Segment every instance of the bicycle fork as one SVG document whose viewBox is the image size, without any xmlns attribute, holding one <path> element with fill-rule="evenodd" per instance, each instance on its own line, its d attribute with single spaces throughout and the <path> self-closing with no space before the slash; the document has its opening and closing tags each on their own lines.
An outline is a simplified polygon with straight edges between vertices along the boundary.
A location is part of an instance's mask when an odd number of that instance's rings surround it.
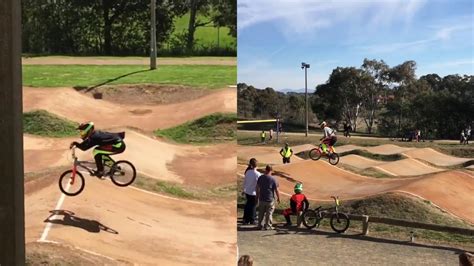
<svg viewBox="0 0 474 266">
<path fill-rule="evenodd" d="M 74 183 L 77 170 L 77 166 L 75 162 L 72 169 L 72 174 L 71 178 L 70 185 L 73 185 Z"/>
</svg>

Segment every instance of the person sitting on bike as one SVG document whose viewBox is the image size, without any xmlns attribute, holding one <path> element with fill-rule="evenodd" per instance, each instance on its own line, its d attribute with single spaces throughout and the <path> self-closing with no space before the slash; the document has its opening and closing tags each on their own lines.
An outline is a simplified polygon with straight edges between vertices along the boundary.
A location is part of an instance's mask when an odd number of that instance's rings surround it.
<svg viewBox="0 0 474 266">
<path fill-rule="evenodd" d="M 291 226 L 291 222 L 290 215 L 297 215 L 301 211 L 305 211 L 307 210 L 309 206 L 309 202 L 304 194 L 302 194 L 303 189 L 303 185 L 301 183 L 297 183 L 294 188 L 295 195 L 294 193 L 290 199 L 290 208 L 283 210 L 283 214 L 286 220 L 286 222 L 285 226 Z"/>
<path fill-rule="evenodd" d="M 335 130 L 330 128 L 324 120 L 321 124 L 321 129 L 323 129 L 324 136 L 319 140 L 322 140 L 322 147 L 324 152 L 327 153 L 328 153 L 328 147 L 329 149 L 329 156 L 330 154 L 332 149 L 330 148 L 337 142 L 337 138 Z"/>
<path fill-rule="evenodd" d="M 124 132 L 118 133 L 114 133 L 99 131 L 95 130 L 93 121 L 80 124 L 77 128 L 77 130 L 80 130 L 80 136 L 83 141 L 81 143 L 75 142 L 75 141 L 71 143 L 70 148 L 75 146 L 83 151 L 90 149 L 92 147 L 96 146 L 93 151 L 93 155 L 96 163 L 97 169 L 94 175 L 101 178 L 104 174 L 104 168 L 103 161 L 107 160 L 107 156 L 102 155 L 113 155 L 122 153 L 125 149 L 125 144 L 123 140 L 125 134 Z"/>
</svg>

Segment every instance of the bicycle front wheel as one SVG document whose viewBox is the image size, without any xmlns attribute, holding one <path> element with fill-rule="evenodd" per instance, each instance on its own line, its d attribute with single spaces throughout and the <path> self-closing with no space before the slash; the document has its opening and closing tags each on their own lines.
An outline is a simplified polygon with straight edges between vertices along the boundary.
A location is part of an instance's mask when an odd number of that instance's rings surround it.
<svg viewBox="0 0 474 266">
<path fill-rule="evenodd" d="M 136 170 L 132 163 L 123 160 L 121 161 L 117 161 L 111 168 L 109 175 L 110 176 L 113 183 L 118 186 L 124 187 L 129 185 L 132 184 L 136 177 Z"/>
<path fill-rule="evenodd" d="M 66 171 L 60 176 L 59 181 L 59 187 L 62 193 L 63 193 L 68 196 L 75 196 L 79 194 L 83 191 L 85 185 L 85 181 L 83 176 L 80 172 L 76 171 L 74 175 L 72 170 L 67 170 L 69 171 Z"/>
<path fill-rule="evenodd" d="M 343 213 L 335 213 L 331 216 L 330 223 L 331 227 L 335 232 L 340 233 L 344 233 L 348 228 L 350 224 L 349 216 Z"/>
<path fill-rule="evenodd" d="M 311 159 L 314 160 L 319 160 L 321 156 L 321 151 L 317 148 L 313 148 L 315 149 L 311 149 L 308 154 Z"/>
<path fill-rule="evenodd" d="M 303 224 L 306 228 L 311 229 L 319 225 L 321 219 L 321 215 L 320 212 L 316 212 L 315 210 L 308 210 L 303 213 Z"/>
</svg>

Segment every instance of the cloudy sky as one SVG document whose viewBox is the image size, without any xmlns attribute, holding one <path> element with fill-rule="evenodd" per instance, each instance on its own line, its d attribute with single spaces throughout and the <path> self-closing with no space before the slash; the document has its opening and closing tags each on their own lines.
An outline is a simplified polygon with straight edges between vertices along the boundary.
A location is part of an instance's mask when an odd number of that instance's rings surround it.
<svg viewBox="0 0 474 266">
<path fill-rule="evenodd" d="M 244 82 L 259 88 L 272 87 L 278 90 L 299 90 L 304 87 L 304 72 L 300 67 L 302 61 L 311 64 L 308 74 L 308 88 L 312 89 L 318 84 L 324 83 L 333 69 L 338 66 L 353 66 L 360 67 L 364 58 L 383 60 L 391 66 L 400 64 L 407 60 L 415 60 L 417 64 L 417 76 L 429 73 L 436 73 L 442 76 L 450 74 L 474 74 L 474 0 L 375 0 L 335 0 L 238 0 L 238 82 Z"/>
</svg>

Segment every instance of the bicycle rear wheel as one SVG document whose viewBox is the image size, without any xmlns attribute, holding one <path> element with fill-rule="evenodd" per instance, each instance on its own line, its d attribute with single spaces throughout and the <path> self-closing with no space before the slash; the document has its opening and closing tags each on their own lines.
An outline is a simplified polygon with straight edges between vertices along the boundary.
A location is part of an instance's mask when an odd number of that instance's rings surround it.
<svg viewBox="0 0 474 266">
<path fill-rule="evenodd" d="M 129 162 L 124 160 L 120 160 L 122 161 L 118 161 L 112 166 L 110 171 L 108 175 L 110 176 L 113 183 L 118 186 L 124 187 L 129 185 L 132 184 L 136 177 L 136 170 L 132 163 Z"/>
<path fill-rule="evenodd" d="M 338 154 L 337 153 L 333 153 L 330 155 L 328 155 L 328 160 L 331 165 L 337 165 L 339 161 L 339 159 L 340 159 Z"/>
<path fill-rule="evenodd" d="M 76 171 L 74 178 L 73 175 L 73 171 L 71 170 L 67 170 L 60 176 L 59 181 L 59 187 L 62 193 L 63 193 L 68 196 L 75 196 L 79 194 L 83 191 L 85 185 L 85 181 L 83 176 L 80 172 Z"/>
<path fill-rule="evenodd" d="M 303 213 L 303 224 L 306 228 L 311 229 L 319 225 L 321 218 L 321 213 L 314 210 L 308 210 Z"/>
<path fill-rule="evenodd" d="M 313 160 L 319 160 L 321 156 L 321 152 L 318 148 L 314 148 L 309 151 L 308 156 Z"/>
<path fill-rule="evenodd" d="M 335 213 L 331 216 L 330 223 L 331 227 L 334 231 L 338 233 L 342 233 L 346 231 L 348 228 L 350 224 L 350 222 L 349 218 L 346 214 L 342 213 Z"/>
</svg>

